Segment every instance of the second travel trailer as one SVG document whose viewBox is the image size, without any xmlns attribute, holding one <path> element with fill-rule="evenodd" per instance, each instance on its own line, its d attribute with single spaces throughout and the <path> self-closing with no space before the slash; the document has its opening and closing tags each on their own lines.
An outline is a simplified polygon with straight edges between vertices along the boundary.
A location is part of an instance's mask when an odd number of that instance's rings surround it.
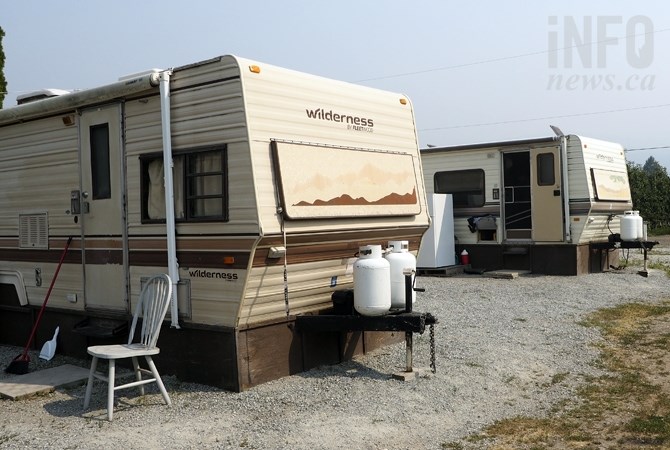
<svg viewBox="0 0 670 450">
<path fill-rule="evenodd" d="M 546 274 L 574 275 L 605 270 L 612 264 L 618 264 L 618 251 L 605 246 L 619 230 L 619 216 L 633 208 L 623 147 L 615 143 L 574 135 L 562 135 L 553 137 L 422 149 L 421 154 L 427 193 L 453 194 L 454 230 L 457 254 L 466 249 L 472 267 L 488 270 L 499 269 L 520 269 Z"/>
<path fill-rule="evenodd" d="M 60 325 L 59 352 L 86 357 L 86 345 L 125 339 L 126 326 L 144 280 L 156 272 L 168 272 L 176 287 L 168 326 L 161 332 L 160 372 L 191 380 L 238 390 L 322 364 L 333 363 L 400 337 L 391 333 L 297 333 L 294 326 L 295 315 L 322 312 L 332 307 L 331 296 L 336 290 L 352 287 L 353 262 L 360 245 L 384 245 L 393 240 L 406 240 L 415 254 L 429 222 L 413 109 L 409 99 L 403 95 L 345 83 L 232 56 L 223 56 L 167 70 L 156 70 L 131 76 L 105 86 L 69 93 L 48 91 L 0 113 L 0 342 L 21 345 L 30 330 L 69 236 L 74 237 L 39 329 L 36 344 L 40 345 Z"/>
</svg>

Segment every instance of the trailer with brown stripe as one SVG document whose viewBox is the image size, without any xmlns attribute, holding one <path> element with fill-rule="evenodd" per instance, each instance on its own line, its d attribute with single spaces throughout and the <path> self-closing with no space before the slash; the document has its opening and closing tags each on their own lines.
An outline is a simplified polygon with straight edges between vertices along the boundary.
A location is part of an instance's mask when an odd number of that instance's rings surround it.
<svg viewBox="0 0 670 450">
<path fill-rule="evenodd" d="M 74 238 L 38 332 L 37 345 L 48 339 L 54 326 L 60 325 L 59 352 L 85 357 L 87 344 L 124 340 L 125 327 L 144 279 L 157 272 L 168 272 L 176 286 L 169 321 L 161 335 L 160 370 L 186 379 L 238 390 L 326 363 L 338 362 L 404 336 L 387 332 L 297 333 L 293 325 L 297 314 L 319 314 L 332 307 L 331 293 L 352 286 L 352 265 L 359 246 L 403 239 L 415 253 L 429 222 L 413 110 L 405 96 L 297 72 L 232 56 L 224 56 L 168 70 L 154 70 L 119 79 L 116 83 L 76 92 L 48 91 L 21 99 L 21 104 L 0 112 L 0 343 L 20 344 L 30 328 L 69 235 Z"/>
<path fill-rule="evenodd" d="M 453 194 L 454 233 L 457 241 L 456 253 L 467 250 L 473 268 L 485 270 L 508 269 L 527 270 L 537 273 L 559 275 L 575 275 L 606 270 L 613 264 L 618 265 L 618 251 L 607 245 L 619 231 L 619 216 L 633 207 L 623 146 L 616 143 L 575 135 L 566 135 L 553 126 L 557 135 L 551 137 L 421 149 L 427 194 Z"/>
</svg>

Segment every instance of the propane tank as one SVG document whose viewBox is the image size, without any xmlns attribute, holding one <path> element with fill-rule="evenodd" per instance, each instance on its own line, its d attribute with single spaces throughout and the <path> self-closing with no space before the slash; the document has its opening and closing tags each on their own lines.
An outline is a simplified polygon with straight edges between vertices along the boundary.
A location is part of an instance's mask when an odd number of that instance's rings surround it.
<svg viewBox="0 0 670 450">
<path fill-rule="evenodd" d="M 416 272 L 416 258 L 408 249 L 408 241 L 404 240 L 402 241 L 389 241 L 388 244 L 390 252 L 386 254 L 385 258 L 390 263 L 391 295 L 391 308 L 406 308 L 405 281 L 405 277 L 404 270 L 409 269 Z M 416 302 L 416 292 L 412 291 L 412 303 Z M 415 273 L 412 276 L 412 286 L 414 282 Z"/>
<path fill-rule="evenodd" d="M 461 262 L 462 265 L 466 265 L 470 264 L 470 262 L 469 253 L 465 249 L 461 252 L 460 256 Z"/>
<path fill-rule="evenodd" d="M 368 245 L 359 247 L 359 256 L 353 266 L 354 288 L 354 307 L 356 311 L 362 315 L 369 316 L 378 316 L 387 313 L 391 307 L 391 291 L 390 264 L 387 260 L 383 258 L 381 245 Z"/>
<path fill-rule="evenodd" d="M 636 228 L 637 232 L 637 239 L 643 240 L 644 238 L 644 223 L 643 218 L 639 215 L 639 211 L 634 209 L 633 214 L 633 215 L 635 219 Z"/>
<path fill-rule="evenodd" d="M 622 241 L 632 241 L 638 239 L 638 218 L 641 219 L 639 215 L 635 217 L 634 211 L 625 211 L 623 216 L 620 216 L 620 236 Z"/>
</svg>

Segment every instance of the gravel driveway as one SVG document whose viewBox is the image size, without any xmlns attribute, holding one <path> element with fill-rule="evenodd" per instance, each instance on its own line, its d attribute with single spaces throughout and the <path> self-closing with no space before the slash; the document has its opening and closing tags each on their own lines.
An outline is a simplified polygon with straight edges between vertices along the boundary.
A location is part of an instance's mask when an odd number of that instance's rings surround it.
<svg viewBox="0 0 670 450">
<path fill-rule="evenodd" d="M 165 379 L 174 407 L 165 407 L 157 390 L 143 398 L 136 398 L 133 390 L 123 391 L 112 423 L 106 422 L 103 386 L 95 389 L 91 410 L 82 414 L 83 386 L 21 401 L 0 400 L 0 448 L 191 448 L 332 449 L 437 449 L 479 430 L 497 420 L 518 415 L 542 415 L 555 403 L 572 395 L 585 376 L 600 374 L 592 364 L 598 353 L 592 344 L 600 339 L 598 331 L 578 324 L 591 311 L 634 301 L 655 303 L 670 299 L 670 284 L 663 270 L 650 269 L 648 278 L 638 275 L 639 266 L 617 271 L 573 277 L 559 277 L 527 275 L 511 280 L 465 275 L 449 277 L 419 277 L 417 285 L 427 290 L 418 296 L 415 310 L 433 313 L 440 321 L 435 327 L 437 373 L 429 373 L 429 333 L 414 336 L 414 367 L 426 369 L 418 379 L 404 383 L 390 378 L 390 374 L 405 368 L 405 343 L 390 346 L 351 362 L 326 367 L 267 383 L 242 393 L 230 393 L 205 386 L 182 383 L 170 376 Z M 21 349 L 0 346 L 0 363 L 4 368 Z M 669 248 L 666 243 L 650 252 L 651 261 L 668 260 Z M 35 353 L 31 358 L 46 367 L 68 362 L 87 366 L 86 362 L 69 360 L 58 355 L 49 363 L 41 362 Z M 630 260 L 639 260 L 639 254 L 631 254 Z"/>
</svg>

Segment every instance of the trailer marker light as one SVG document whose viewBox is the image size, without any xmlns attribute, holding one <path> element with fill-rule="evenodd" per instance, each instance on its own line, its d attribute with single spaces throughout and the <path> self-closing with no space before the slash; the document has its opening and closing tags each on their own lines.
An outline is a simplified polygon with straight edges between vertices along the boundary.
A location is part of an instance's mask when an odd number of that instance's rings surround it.
<svg viewBox="0 0 670 450">
<path fill-rule="evenodd" d="M 234 264 L 235 260 L 236 259 L 232 256 L 224 256 L 223 259 L 223 263 L 228 265 L 230 264 Z"/>
<path fill-rule="evenodd" d="M 400 100 L 399 100 L 402 105 L 406 105 L 407 104 L 407 100 L 404 98 L 400 98 Z"/>
<path fill-rule="evenodd" d="M 261 70 L 259 66 L 255 65 L 251 65 L 250 64 L 249 69 L 252 73 L 257 73 L 257 74 L 261 72 Z"/>
</svg>

